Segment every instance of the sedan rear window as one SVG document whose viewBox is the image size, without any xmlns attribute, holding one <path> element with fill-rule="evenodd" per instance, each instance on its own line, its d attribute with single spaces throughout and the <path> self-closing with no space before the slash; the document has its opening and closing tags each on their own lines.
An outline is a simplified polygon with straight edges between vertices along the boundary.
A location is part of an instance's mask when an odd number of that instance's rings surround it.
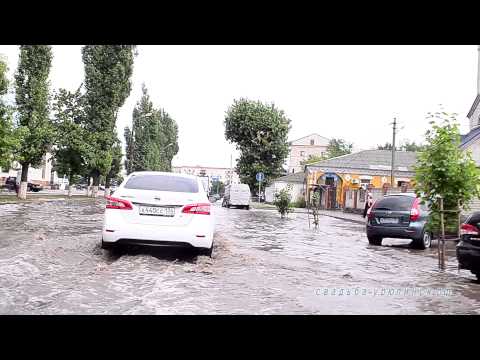
<svg viewBox="0 0 480 360">
<path fill-rule="evenodd" d="M 138 175 L 130 178 L 127 182 L 124 187 L 129 189 L 161 191 L 174 192 L 195 193 L 199 192 L 197 180 L 175 176 L 161 175 Z"/>
<path fill-rule="evenodd" d="M 380 209 L 398 211 L 410 211 L 413 205 L 415 198 L 408 196 L 389 196 L 391 197 L 386 197 L 376 202 L 374 209 Z"/>
</svg>

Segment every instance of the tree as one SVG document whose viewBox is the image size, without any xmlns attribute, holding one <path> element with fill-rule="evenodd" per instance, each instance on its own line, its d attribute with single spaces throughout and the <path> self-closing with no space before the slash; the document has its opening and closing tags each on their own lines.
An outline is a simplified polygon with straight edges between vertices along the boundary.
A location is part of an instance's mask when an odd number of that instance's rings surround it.
<svg viewBox="0 0 480 360">
<path fill-rule="evenodd" d="M 222 196 L 223 196 L 225 188 L 225 185 L 222 181 L 218 180 L 217 180 L 212 182 L 212 186 L 210 190 L 210 195 L 218 194 Z"/>
<path fill-rule="evenodd" d="M 377 150 L 392 150 L 393 147 L 391 143 L 387 142 L 383 145 L 377 145 Z"/>
<path fill-rule="evenodd" d="M 40 165 L 43 157 L 50 147 L 53 140 L 54 132 L 51 119 L 49 117 L 49 86 L 48 79 L 52 58 L 52 53 L 51 46 L 43 45 L 21 45 L 20 49 L 19 62 L 17 71 L 15 75 L 16 89 L 16 108 L 18 112 L 19 134 L 19 148 L 15 155 L 22 167 L 21 182 L 20 189 L 17 196 L 22 199 L 26 199 L 28 174 L 29 166 L 36 166 Z"/>
<path fill-rule="evenodd" d="M 327 158 L 331 158 L 349 154 L 352 152 L 353 144 L 349 143 L 342 139 L 335 139 L 335 138 L 330 140 L 328 145 L 327 148 L 326 156 Z"/>
<path fill-rule="evenodd" d="M 121 143 L 119 139 L 117 139 L 115 144 L 112 149 L 112 162 L 110 170 L 107 175 L 105 181 L 105 194 L 106 196 L 110 195 L 110 188 L 112 180 L 118 181 L 120 177 L 120 173 L 122 168 L 122 147 Z"/>
<path fill-rule="evenodd" d="M 425 145 L 417 144 L 413 141 L 414 142 L 409 142 L 408 140 L 404 142 L 401 147 L 401 150 L 405 151 L 420 152 L 424 150 L 425 149 Z"/>
<path fill-rule="evenodd" d="M 324 160 L 325 158 L 321 156 L 315 155 L 309 155 L 308 159 L 302 161 L 299 163 L 303 166 L 317 162 Z"/>
<path fill-rule="evenodd" d="M 69 181 L 69 189 L 68 196 L 71 196 L 71 190 L 73 185 L 80 176 L 85 174 L 86 170 L 86 163 L 90 144 L 85 141 L 88 139 L 88 134 L 85 129 L 85 117 L 84 98 L 79 89 L 73 93 L 61 88 L 55 96 L 54 111 L 54 122 L 56 126 L 56 136 L 54 154 L 55 161 L 53 169 L 61 176 L 66 175 Z"/>
<path fill-rule="evenodd" d="M 171 171 L 171 162 L 175 154 L 178 154 L 178 128 L 176 122 L 162 109 L 156 109 L 149 97 L 147 88 L 143 84 L 142 89 L 142 97 L 135 107 L 132 114 L 132 129 L 126 127 L 124 131 L 126 145 L 126 155 L 125 166 L 128 174 L 134 171 L 152 170 L 150 171 Z"/>
<path fill-rule="evenodd" d="M 287 138 L 290 127 L 290 121 L 285 115 L 283 111 L 276 108 L 274 104 L 267 104 L 242 98 L 234 101 L 233 105 L 228 108 L 225 118 L 225 136 L 227 140 L 236 144 L 236 148 L 240 150 L 240 157 L 236 166 L 236 170 L 242 182 L 248 184 L 252 190 L 256 187 L 256 173 L 264 172 L 266 184 L 284 172 L 282 166 L 289 152 L 289 147 Z"/>
<path fill-rule="evenodd" d="M 4 102 L 3 97 L 8 93 L 9 83 L 7 76 L 8 67 L 6 61 L 0 56 L 0 168 L 9 170 L 13 157 L 14 149 L 18 146 L 18 141 L 14 127 L 13 120 L 13 108 Z"/>
<path fill-rule="evenodd" d="M 424 150 L 425 146 L 420 144 L 418 144 L 414 143 L 416 142 L 411 142 L 407 140 L 403 143 L 403 144 L 398 147 L 396 145 L 396 150 L 405 151 L 419 152 Z M 380 150 L 392 150 L 392 144 L 386 141 L 385 145 L 377 145 L 377 149 Z"/>
<path fill-rule="evenodd" d="M 415 193 L 431 205 L 431 218 L 428 225 L 430 230 L 439 234 L 439 197 L 443 197 L 444 209 L 449 210 L 457 209 L 458 200 L 462 209 L 467 210 L 469 202 L 480 195 L 479 187 L 480 179 L 480 174 L 469 152 L 464 152 L 459 148 L 460 142 L 460 135 L 458 125 L 456 121 L 456 114 L 449 114 L 442 111 L 427 115 L 429 119 L 437 119 L 431 121 L 432 128 L 425 133 L 426 144 L 423 152 L 420 152 L 417 159 L 415 181 Z M 445 213 L 447 229 L 453 230 L 458 225 L 457 214 L 453 213 Z"/>
<path fill-rule="evenodd" d="M 107 176 L 111 168 L 113 156 L 112 151 L 117 138 L 115 126 L 118 111 L 130 93 L 131 87 L 131 77 L 133 68 L 135 45 L 88 45 L 82 48 L 82 58 L 85 68 L 85 84 L 86 128 L 89 133 L 89 142 L 92 146 L 87 158 L 89 172 L 93 178 L 92 197 L 96 196 L 101 175 Z"/>
</svg>

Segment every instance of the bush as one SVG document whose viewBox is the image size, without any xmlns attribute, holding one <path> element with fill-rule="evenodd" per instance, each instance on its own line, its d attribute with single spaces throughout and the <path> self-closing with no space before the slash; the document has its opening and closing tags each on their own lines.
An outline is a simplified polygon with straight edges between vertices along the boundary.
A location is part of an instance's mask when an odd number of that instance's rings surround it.
<svg viewBox="0 0 480 360">
<path fill-rule="evenodd" d="M 273 204 L 277 207 L 277 209 L 281 215 L 283 219 L 288 213 L 292 211 L 291 197 L 290 193 L 291 187 L 289 184 L 286 188 L 277 193 L 275 193 L 275 196 Z"/>
<path fill-rule="evenodd" d="M 296 201 L 292 203 L 292 206 L 298 208 L 305 208 L 306 206 L 306 202 L 304 197 L 303 196 L 299 196 Z"/>
</svg>

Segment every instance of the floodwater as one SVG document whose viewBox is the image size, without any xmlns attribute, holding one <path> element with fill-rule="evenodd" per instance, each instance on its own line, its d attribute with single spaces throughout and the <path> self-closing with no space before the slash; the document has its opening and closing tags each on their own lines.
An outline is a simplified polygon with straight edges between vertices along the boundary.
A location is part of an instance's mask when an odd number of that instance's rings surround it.
<svg viewBox="0 0 480 360">
<path fill-rule="evenodd" d="M 406 240 L 385 239 L 382 247 L 369 246 L 362 225 L 321 216 L 319 229 L 309 229 L 307 214 L 290 214 L 288 219 L 281 219 L 276 211 L 227 209 L 215 205 L 217 227 L 213 258 L 177 251 L 132 247 L 115 254 L 99 248 L 104 204 L 102 200 L 53 200 L 18 204 L 0 205 L 0 314 L 476 314 L 480 313 L 480 285 L 471 273 L 464 270 L 458 271 L 453 244 L 448 248 L 447 270 L 438 270 L 435 246 L 426 251 L 411 249 Z"/>
</svg>

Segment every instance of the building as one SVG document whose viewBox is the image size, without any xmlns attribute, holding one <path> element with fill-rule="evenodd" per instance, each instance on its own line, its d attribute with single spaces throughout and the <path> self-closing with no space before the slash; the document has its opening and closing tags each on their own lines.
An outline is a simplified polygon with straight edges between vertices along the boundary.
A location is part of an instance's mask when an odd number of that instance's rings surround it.
<svg viewBox="0 0 480 360">
<path fill-rule="evenodd" d="M 52 169 L 52 155 L 48 152 L 43 158 L 41 166 L 36 168 L 32 167 L 29 168 L 28 177 L 28 181 L 35 183 L 40 184 L 44 187 L 47 187 L 55 183 L 57 178 L 55 173 Z M 4 184 L 7 177 L 11 177 L 12 176 L 16 177 L 21 171 L 21 165 L 15 162 L 14 162 L 11 169 L 8 170 L 0 169 L 0 184 Z"/>
<path fill-rule="evenodd" d="M 379 191 L 392 188 L 390 183 L 391 169 L 391 150 L 365 150 L 355 153 L 341 156 L 321 161 L 305 166 L 306 178 L 306 201 L 310 200 L 313 191 L 319 191 L 322 208 L 345 208 L 347 191 L 363 189 L 370 184 Z M 396 151 L 395 156 L 394 183 L 393 188 L 412 188 L 412 181 L 415 174 L 413 168 L 416 162 L 416 152 Z"/>
<path fill-rule="evenodd" d="M 314 133 L 296 140 L 290 142 L 290 151 L 288 161 L 288 173 L 294 173 L 303 171 L 303 167 L 301 164 L 301 162 L 308 159 L 310 155 L 321 156 L 325 154 L 327 150 L 328 144 L 330 140 L 324 137 Z"/>
<path fill-rule="evenodd" d="M 466 151 L 468 150 L 471 151 L 473 159 L 474 159 L 480 168 L 480 46 L 478 46 L 478 61 L 477 84 L 477 94 L 475 99 L 466 117 L 469 119 L 469 133 L 462 135 L 460 148 Z"/>
<path fill-rule="evenodd" d="M 265 201 L 271 203 L 274 201 L 274 194 L 284 189 L 289 185 L 291 186 L 290 194 L 292 201 L 297 201 L 299 197 L 304 198 L 305 194 L 305 172 L 296 172 L 273 180 L 272 184 L 265 188 Z"/>
<path fill-rule="evenodd" d="M 207 176 L 211 179 L 217 177 L 219 181 L 220 181 L 226 184 L 229 183 L 238 183 L 240 182 L 238 174 L 234 170 L 230 168 L 212 167 L 207 167 L 196 165 L 198 166 L 173 166 L 172 171 L 176 173 L 189 174 L 200 176 Z"/>
</svg>

